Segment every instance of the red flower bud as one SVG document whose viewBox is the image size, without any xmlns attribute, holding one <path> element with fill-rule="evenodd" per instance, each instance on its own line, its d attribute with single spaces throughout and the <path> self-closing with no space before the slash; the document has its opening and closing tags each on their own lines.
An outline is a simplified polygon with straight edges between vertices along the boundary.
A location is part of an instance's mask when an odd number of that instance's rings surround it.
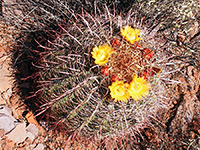
<svg viewBox="0 0 200 150">
<path fill-rule="evenodd" d="M 153 51 L 151 49 L 145 48 L 144 47 L 143 54 L 149 61 L 153 56 Z"/>
<path fill-rule="evenodd" d="M 140 77 L 144 77 L 145 80 L 149 79 L 148 78 L 148 76 L 147 71 L 143 71 L 145 72 L 140 73 Z"/>
<path fill-rule="evenodd" d="M 141 73 L 140 72 L 140 77 L 144 77 L 144 79 L 148 79 L 149 75 L 151 77 L 161 72 L 163 70 L 161 68 L 153 67 L 150 69 L 150 68 Z"/>
<path fill-rule="evenodd" d="M 135 42 L 135 43 L 138 49 L 139 47 L 139 50 L 142 46 L 138 43 L 140 42 Z"/>
<path fill-rule="evenodd" d="M 104 67 L 104 69 L 103 67 L 101 73 L 107 76 L 110 72 L 109 68 L 108 67 Z"/>
<path fill-rule="evenodd" d="M 120 44 L 120 40 L 118 39 L 113 39 L 112 43 L 112 47 L 119 46 Z"/>
<path fill-rule="evenodd" d="M 119 79 L 116 75 L 112 75 L 111 77 L 111 81 L 114 82 L 119 80 Z"/>
</svg>

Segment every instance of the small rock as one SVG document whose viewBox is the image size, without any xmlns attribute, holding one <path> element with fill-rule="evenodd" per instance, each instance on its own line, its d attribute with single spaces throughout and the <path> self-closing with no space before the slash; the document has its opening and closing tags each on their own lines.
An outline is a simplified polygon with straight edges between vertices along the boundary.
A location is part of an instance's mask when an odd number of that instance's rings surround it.
<svg viewBox="0 0 200 150">
<path fill-rule="evenodd" d="M 4 133 L 7 133 L 14 129 L 16 125 L 16 123 L 14 119 L 4 114 L 0 113 L 0 129 L 2 129 L 6 132 Z"/>
<path fill-rule="evenodd" d="M 27 113 L 25 117 L 27 119 L 28 123 L 30 123 L 36 125 L 40 132 L 41 134 L 44 130 L 43 129 L 39 124 L 35 118 L 32 112 L 31 111 Z"/>
<path fill-rule="evenodd" d="M 5 106 L 0 106 L 0 129 L 3 129 L 5 131 L 5 135 L 6 134 L 12 130 L 14 129 L 17 124 L 17 120 L 11 115 L 11 109 Z"/>
<path fill-rule="evenodd" d="M 24 141 L 27 137 L 26 127 L 25 129 L 26 125 L 26 123 L 19 123 L 11 132 L 6 135 L 8 138 L 16 143 L 20 143 Z"/>
<path fill-rule="evenodd" d="M 31 133 L 35 136 L 38 136 L 39 131 L 38 128 L 35 124 L 30 123 L 26 128 L 26 131 Z"/>
<path fill-rule="evenodd" d="M 32 141 L 35 139 L 35 135 L 30 132 L 27 132 L 26 136 Z"/>
<path fill-rule="evenodd" d="M 5 115 L 10 117 L 14 119 L 15 120 L 12 116 L 11 114 L 12 110 L 9 108 L 5 106 L 0 106 L 0 113 L 5 114 Z"/>
<path fill-rule="evenodd" d="M 39 144 L 32 150 L 44 150 L 44 145 L 43 144 Z"/>
</svg>

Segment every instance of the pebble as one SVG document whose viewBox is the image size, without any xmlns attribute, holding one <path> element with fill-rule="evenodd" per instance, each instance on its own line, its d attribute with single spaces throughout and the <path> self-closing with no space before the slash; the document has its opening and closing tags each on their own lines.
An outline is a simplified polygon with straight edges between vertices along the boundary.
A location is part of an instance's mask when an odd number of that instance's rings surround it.
<svg viewBox="0 0 200 150">
<path fill-rule="evenodd" d="M 26 127 L 26 123 L 18 122 L 11 114 L 11 109 L 5 106 L 0 106 L 0 124 L 1 136 L 6 135 L 8 138 L 9 139 L 16 143 L 20 143 L 24 141 L 28 138 L 32 141 L 37 137 L 39 133 L 39 129 L 38 128 L 35 124 L 31 123 Z"/>
<path fill-rule="evenodd" d="M 5 106 L 0 106 L 0 113 L 5 114 L 5 115 L 10 117 L 14 119 L 15 120 L 14 118 L 11 114 L 12 110 L 9 108 Z"/>
<path fill-rule="evenodd" d="M 37 135 L 38 137 L 38 128 L 33 124 L 28 124 L 30 125 L 26 127 L 26 123 L 19 123 L 10 133 L 6 135 L 7 137 L 16 143 L 20 143 L 27 139 L 28 138 L 32 141 L 34 140 Z"/>
<path fill-rule="evenodd" d="M 9 139 L 15 142 L 16 143 L 20 143 L 24 141 L 27 137 L 26 127 L 25 129 L 26 125 L 26 123 L 20 123 L 11 131 L 13 132 L 11 132 L 6 135 L 8 138 Z"/>
<path fill-rule="evenodd" d="M 0 129 L 2 129 L 6 132 L 4 133 L 7 133 L 14 129 L 16 125 L 15 122 L 16 121 L 12 121 L 14 120 L 10 118 L 10 117 L 0 113 Z"/>
<path fill-rule="evenodd" d="M 39 132 L 39 131 L 36 125 L 31 123 L 26 127 L 26 131 L 31 133 L 35 136 L 38 136 Z"/>
<path fill-rule="evenodd" d="M 30 132 L 27 132 L 26 136 L 32 141 L 35 139 L 35 135 Z"/>
<path fill-rule="evenodd" d="M 3 134 L 7 134 L 8 133 L 15 128 L 18 123 L 16 119 L 11 115 L 11 109 L 8 108 L 4 106 L 0 106 L 0 129 L 3 129 L 5 133 Z"/>
</svg>

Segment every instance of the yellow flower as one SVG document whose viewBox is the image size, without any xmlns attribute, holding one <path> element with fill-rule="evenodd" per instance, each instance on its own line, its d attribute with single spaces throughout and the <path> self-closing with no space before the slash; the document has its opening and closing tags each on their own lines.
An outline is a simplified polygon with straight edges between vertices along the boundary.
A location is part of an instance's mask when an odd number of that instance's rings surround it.
<svg viewBox="0 0 200 150">
<path fill-rule="evenodd" d="M 95 64 L 102 65 L 108 62 L 108 57 L 109 59 L 111 52 L 112 54 L 112 50 L 111 47 L 110 48 L 108 44 L 106 44 L 98 47 L 96 45 L 93 49 L 93 52 L 91 52 L 92 56 L 95 60 Z"/>
<path fill-rule="evenodd" d="M 120 101 L 128 102 L 129 97 L 130 99 L 130 95 L 127 90 L 127 89 L 129 85 L 127 83 L 123 83 L 123 81 L 115 81 L 117 82 L 113 82 L 111 86 L 109 86 L 111 97 L 115 99 L 115 102 Z"/>
<path fill-rule="evenodd" d="M 146 79 L 145 81 L 144 77 L 140 78 L 137 77 L 137 75 L 135 75 L 128 88 L 128 92 L 129 92 L 131 97 L 135 100 L 137 101 L 138 100 L 142 99 L 142 97 L 146 97 L 149 91 L 150 87 L 150 86 L 147 82 L 146 84 Z"/>
<path fill-rule="evenodd" d="M 127 25 L 128 26 L 126 26 L 122 29 L 121 30 L 121 34 L 123 37 L 124 38 L 132 44 L 136 41 L 142 40 L 143 39 L 139 37 L 140 35 L 140 30 L 138 29 L 134 29 Z"/>
</svg>

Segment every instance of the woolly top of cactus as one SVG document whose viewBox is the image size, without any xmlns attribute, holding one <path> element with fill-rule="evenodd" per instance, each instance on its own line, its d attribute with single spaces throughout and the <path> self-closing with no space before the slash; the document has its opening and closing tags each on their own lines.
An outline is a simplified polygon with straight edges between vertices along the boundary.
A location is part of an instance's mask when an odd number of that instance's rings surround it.
<svg viewBox="0 0 200 150">
<path fill-rule="evenodd" d="M 114 38 L 111 43 L 112 47 L 107 44 L 97 47 L 97 46 L 93 48 L 93 52 L 91 52 L 92 56 L 95 60 L 95 63 L 99 65 L 106 65 L 102 69 L 102 74 L 107 75 L 111 74 L 111 81 L 114 81 L 111 86 L 109 86 L 111 98 L 112 97 L 116 103 L 118 101 L 124 102 L 122 101 L 127 102 L 130 97 L 137 101 L 142 99 L 142 97 L 146 97 L 148 93 L 151 86 L 147 84 L 145 79 L 147 79 L 149 75 L 145 74 L 146 69 L 150 69 L 147 64 L 153 56 L 153 51 L 143 46 L 139 41 L 143 39 L 140 36 L 140 29 L 134 29 L 128 25 L 121 29 L 121 34 L 124 39 L 129 42 L 121 41 L 120 39 Z M 144 76 L 139 78 L 137 75 Z M 116 77 L 115 81 L 112 77 Z"/>
</svg>

